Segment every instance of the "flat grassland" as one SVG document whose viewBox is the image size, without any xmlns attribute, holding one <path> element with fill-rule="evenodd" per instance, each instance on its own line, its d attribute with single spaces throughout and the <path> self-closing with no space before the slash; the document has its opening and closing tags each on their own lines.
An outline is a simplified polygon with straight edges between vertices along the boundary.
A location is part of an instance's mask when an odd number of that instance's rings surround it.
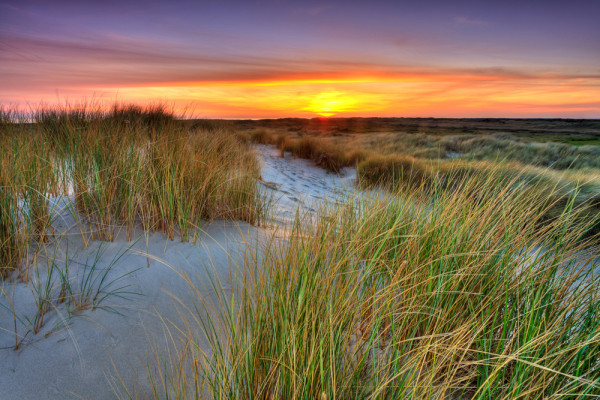
<svg viewBox="0 0 600 400">
<path fill-rule="evenodd" d="M 556 170 L 594 168 L 600 168 L 600 120 L 526 119 L 444 119 L 410 118 L 320 118 L 314 119 L 242 120 L 232 122 L 236 129 L 248 132 L 254 140 L 261 142 L 272 142 L 287 150 L 295 151 L 292 143 L 282 143 L 286 137 L 290 139 L 309 138 L 320 140 L 324 152 L 331 151 L 331 157 L 339 157 L 339 164 L 350 165 L 362 161 L 375 153 L 379 155 L 401 154 L 421 159 L 438 160 L 459 159 L 463 160 L 514 161 L 524 164 L 552 168 Z M 326 145 L 334 145 L 337 151 L 330 149 Z M 337 154 L 343 151 L 345 155 Z"/>
</svg>

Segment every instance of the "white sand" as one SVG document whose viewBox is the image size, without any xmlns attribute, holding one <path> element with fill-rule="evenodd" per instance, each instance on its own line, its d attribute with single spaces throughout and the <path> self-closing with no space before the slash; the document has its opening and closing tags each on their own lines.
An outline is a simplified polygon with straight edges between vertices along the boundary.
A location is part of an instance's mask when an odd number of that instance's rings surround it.
<svg viewBox="0 0 600 400">
<path fill-rule="evenodd" d="M 279 150 L 271 146 L 259 145 L 257 148 L 261 157 L 263 166 L 262 171 L 262 178 L 267 183 L 267 187 L 277 188 L 272 193 L 277 205 L 275 214 L 276 222 L 286 222 L 292 221 L 298 208 L 303 212 L 314 212 L 318 204 L 324 201 L 339 201 L 345 196 L 354 192 L 354 184 L 356 177 L 356 171 L 352 168 L 344 168 L 340 174 L 334 174 L 317 167 L 310 161 L 302 159 L 293 159 L 289 152 L 282 158 Z"/>
<path fill-rule="evenodd" d="M 146 358 L 152 351 L 150 344 L 167 349 L 163 323 L 157 315 L 178 322 L 171 292 L 186 304 L 193 305 L 197 300 L 180 274 L 184 272 L 195 277 L 199 287 L 218 278 L 225 290 L 229 288 L 247 242 L 258 243 L 266 236 L 266 231 L 244 223 L 220 221 L 205 226 L 196 244 L 167 240 L 164 234 L 154 233 L 149 238 L 149 252 L 154 258 L 147 267 L 145 235 L 139 229 L 134 234 L 134 241 L 127 242 L 123 231 L 112 243 L 92 242 L 86 249 L 72 215 L 65 208 L 66 200 L 57 201 L 55 225 L 59 234 L 47 244 L 48 255 L 41 254 L 32 270 L 39 271 L 39 281 L 45 281 L 48 260 L 53 258 L 62 269 L 68 258 L 73 281 L 80 281 L 83 265 L 92 265 L 100 247 L 101 252 L 96 265 L 103 267 L 110 265 L 115 255 L 127 250 L 124 256 L 113 265 L 108 275 L 110 281 L 131 273 L 116 282 L 113 289 L 124 285 L 132 285 L 127 289 L 140 294 L 125 299 L 109 297 L 104 304 L 114 306 L 123 315 L 99 309 L 80 312 L 68 319 L 64 303 L 47 313 L 41 331 L 34 335 L 29 321 L 35 316 L 35 303 L 30 284 L 7 282 L 2 283 L 4 291 L 9 294 L 10 302 L 4 295 L 0 297 L 0 399 L 58 399 L 71 398 L 104 399 L 115 398 L 120 391 L 118 383 L 115 389 L 113 362 L 128 388 L 135 388 L 138 397 L 147 398 L 149 388 L 146 376 Z M 268 189 L 277 201 L 275 212 L 276 222 L 285 224 L 293 217 L 297 207 L 311 211 L 318 200 L 331 196 L 341 196 L 344 188 L 351 188 L 354 177 L 353 170 L 346 170 L 342 176 L 330 174 L 306 161 L 280 157 L 277 150 L 264 146 L 258 146 L 263 162 L 262 180 L 277 190 Z M 15 313 L 22 320 L 16 324 L 21 348 L 14 350 L 13 315 L 10 303 L 14 304 Z M 201 295 L 207 298 L 213 296 L 212 291 L 204 288 Z M 200 341 L 204 351 L 209 351 L 208 346 Z"/>
</svg>

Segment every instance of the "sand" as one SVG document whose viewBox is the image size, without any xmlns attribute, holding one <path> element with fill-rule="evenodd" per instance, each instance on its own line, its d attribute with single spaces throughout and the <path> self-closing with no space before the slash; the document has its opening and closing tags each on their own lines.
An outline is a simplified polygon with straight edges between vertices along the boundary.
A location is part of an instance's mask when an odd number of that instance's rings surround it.
<svg viewBox="0 0 600 400">
<path fill-rule="evenodd" d="M 185 304 L 192 305 L 199 301 L 181 274 L 191 275 L 205 300 L 215 297 L 208 282 L 218 280 L 222 290 L 229 290 L 243 262 L 243 253 L 248 245 L 255 247 L 272 234 L 273 229 L 259 228 L 236 221 L 218 221 L 205 225 L 196 243 L 183 243 L 179 240 L 170 241 L 161 232 L 148 235 L 148 248 L 144 231 L 135 230 L 132 242 L 127 242 L 125 232 L 120 232 L 112 243 L 92 241 L 86 249 L 74 218 L 68 210 L 71 198 L 51 199 L 55 209 L 56 236 L 46 244 L 47 252 L 41 252 L 31 270 L 33 275 L 29 284 L 5 281 L 1 286 L 7 295 L 0 298 L 0 399 L 109 399 L 125 396 L 117 378 L 117 372 L 128 388 L 135 390 L 135 397 L 145 398 L 150 394 L 146 374 L 146 361 L 154 348 L 167 350 L 169 342 L 165 335 L 164 319 L 178 324 L 174 295 Z M 280 157 L 277 149 L 258 145 L 257 150 L 263 162 L 262 180 L 266 195 L 274 197 L 273 225 L 278 229 L 289 225 L 297 209 L 313 213 L 318 202 L 326 199 L 337 202 L 347 190 L 352 190 L 355 173 L 351 168 L 338 175 L 328 173 L 306 161 Z M 54 262 L 63 270 L 68 259 L 72 282 L 81 281 L 84 266 L 94 264 L 102 269 L 111 266 L 106 281 L 114 282 L 109 291 L 126 285 L 126 298 L 110 297 L 102 304 L 112 306 L 114 311 L 86 309 L 69 316 L 63 303 L 46 313 L 42 328 L 36 335 L 32 332 L 30 320 L 34 317 L 36 308 L 32 288 L 35 282 L 46 282 L 48 263 Z M 14 351 L 14 333 L 13 312 L 18 317 L 17 332 L 20 348 Z M 200 337 L 199 342 L 204 351 L 211 352 L 208 346 Z M 115 256 L 123 254 L 115 263 Z M 54 285 L 59 280 L 54 276 Z"/>
<path fill-rule="evenodd" d="M 275 222 L 287 225 L 294 217 L 297 210 L 304 214 L 316 212 L 318 205 L 324 202 L 332 202 L 341 201 L 344 197 L 352 194 L 355 190 L 356 170 L 352 168 L 345 168 L 338 174 L 329 173 L 322 169 L 314 166 L 312 162 L 308 160 L 292 158 L 291 154 L 287 153 L 282 158 L 279 150 L 271 146 L 260 145 L 256 146 L 262 161 L 262 169 L 261 176 L 266 187 L 270 189 L 276 204 L 274 216 Z"/>
</svg>

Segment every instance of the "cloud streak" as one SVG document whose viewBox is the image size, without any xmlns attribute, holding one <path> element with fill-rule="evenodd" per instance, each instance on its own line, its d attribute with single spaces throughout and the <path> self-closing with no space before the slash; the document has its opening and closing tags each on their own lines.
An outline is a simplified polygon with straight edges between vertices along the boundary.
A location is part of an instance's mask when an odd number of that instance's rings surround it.
<svg viewBox="0 0 600 400">
<path fill-rule="evenodd" d="M 71 86 L 113 86 L 166 85 L 183 83 L 268 82 L 301 80 L 344 81 L 438 81 L 449 80 L 458 81 L 547 80 L 600 80 L 600 73 L 567 73 L 563 71 L 535 71 L 508 69 L 500 67 L 482 68 L 446 68 L 361 62 L 349 59 L 310 57 L 298 60 L 273 56 L 256 56 L 244 54 L 217 55 L 189 52 L 166 43 L 159 44 L 120 38 L 102 38 L 92 41 L 79 41 L 5 35 L 0 46 L 0 58 L 3 62 L 3 84 L 8 86 L 25 85 L 40 85 L 44 87 Z"/>
<path fill-rule="evenodd" d="M 489 22 L 487 21 L 477 19 L 473 19 L 466 16 L 458 16 L 454 17 L 454 24 L 457 26 L 465 25 L 469 26 L 473 26 L 480 27 L 489 25 Z"/>
</svg>

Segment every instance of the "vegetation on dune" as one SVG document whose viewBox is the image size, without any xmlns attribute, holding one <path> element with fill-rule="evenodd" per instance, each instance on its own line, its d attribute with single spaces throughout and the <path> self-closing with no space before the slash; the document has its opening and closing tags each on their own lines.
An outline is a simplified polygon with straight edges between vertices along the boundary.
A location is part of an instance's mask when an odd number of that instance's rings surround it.
<svg viewBox="0 0 600 400">
<path fill-rule="evenodd" d="M 261 129 L 246 132 L 237 130 L 236 134 L 244 140 L 260 144 L 272 144 L 277 146 L 281 151 L 282 157 L 285 152 L 289 152 L 295 157 L 312 160 L 317 165 L 331 172 L 340 172 L 342 168 L 353 165 L 353 160 L 346 154 L 320 138 L 309 136 L 305 136 L 297 138 L 291 137 L 284 134 L 277 134 L 267 130 Z"/>
<path fill-rule="evenodd" d="M 378 145 L 386 152 L 405 151 L 423 158 L 446 158 L 450 155 L 472 160 L 487 160 L 492 161 L 500 159 L 519 162 L 526 165 L 540 166 L 560 170 L 571 168 L 579 169 L 584 168 L 600 168 L 600 146 L 575 146 L 563 143 L 549 142 L 545 143 L 526 141 L 510 134 L 479 135 L 475 134 L 444 136 L 421 134 L 415 135 L 394 135 L 380 136 L 381 143 Z"/>
<path fill-rule="evenodd" d="M 405 185 L 411 187 L 418 187 L 432 183 L 434 174 L 428 166 L 420 162 L 413 157 L 400 155 L 385 155 L 369 157 L 357 165 L 357 169 L 358 175 L 362 186 L 383 186 L 392 188 L 399 184 Z"/>
<path fill-rule="evenodd" d="M 29 117 L 0 108 L 0 274 L 4 279 L 15 272 L 30 284 L 37 308 L 34 316 L 20 323 L 39 333 L 51 308 L 63 303 L 68 314 L 101 307 L 106 297 L 133 294 L 120 278 L 107 275 L 123 253 L 117 254 L 106 270 L 98 264 L 101 251 L 87 261 L 78 280 L 69 279 L 70 259 L 66 252 L 64 266 L 46 248 L 54 233 L 55 196 L 69 196 L 82 239 L 112 241 L 121 227 L 131 236 L 135 226 L 191 242 L 204 220 L 230 218 L 256 223 L 265 218 L 265 202 L 258 190 L 259 164 L 248 143 L 272 144 L 336 173 L 346 166 L 357 166 L 360 187 L 384 186 L 390 190 L 381 198 L 358 196 L 338 205 L 324 205 L 315 215 L 299 216 L 283 237 L 275 235 L 258 249 L 250 247 L 232 285 L 225 285 L 208 273 L 211 297 L 198 295 L 198 304 L 181 304 L 181 313 L 190 312 L 188 322 L 169 335 L 175 347 L 172 357 L 157 355 L 155 366 L 148 360 L 148 380 L 156 398 L 332 398 L 572 399 L 600 397 L 600 283 L 597 271 L 597 237 L 590 236 L 600 220 L 595 147 L 531 142 L 506 136 L 441 135 L 384 133 L 361 135 L 370 128 L 365 122 L 358 133 L 346 127 L 323 134 L 306 134 L 299 130 L 241 129 L 233 123 L 206 121 L 180 121 L 163 106 L 143 107 L 118 105 L 106 112 L 88 107 L 41 109 Z M 46 251 L 47 271 L 29 271 L 27 262 L 40 251 Z M 15 349 L 21 344 L 13 306 Z"/>
<path fill-rule="evenodd" d="M 19 229 L 18 221 L 16 219 L 18 207 L 17 200 L 12 192 L 0 186 L 0 267 L 0 276 L 4 278 L 11 271 L 17 268 L 22 257 L 23 249 L 26 243 Z"/>
<path fill-rule="evenodd" d="M 200 297 L 198 306 L 183 306 L 192 313 L 187 329 L 181 327 L 181 344 L 170 364 L 160 357 L 149 372 L 156 399 L 170 393 L 177 398 L 230 398 L 243 399 L 286 398 L 494 399 L 589 398 L 600 395 L 600 323 L 600 280 L 591 263 L 599 254 L 584 251 L 590 242 L 582 238 L 590 223 L 567 197 L 560 216 L 540 230 L 540 218 L 552 204 L 535 190 L 512 190 L 518 182 L 499 173 L 461 179 L 458 190 L 411 188 L 381 199 L 355 199 L 320 212 L 316 221 L 299 217 L 288 239 L 271 241 L 263 251 L 249 254 L 234 294 L 221 290 L 216 303 Z M 207 337 L 212 352 L 195 351 Z"/>
<path fill-rule="evenodd" d="M 545 218 L 553 218 L 560 213 L 563 204 L 557 199 L 567 193 L 577 191 L 576 204 L 587 207 L 587 213 L 593 216 L 600 213 L 600 146 L 577 146 L 556 142 L 561 140 L 572 141 L 580 137 L 600 138 L 600 125 L 595 122 L 526 120 L 423 120 L 424 127 L 415 128 L 402 119 L 374 119 L 294 120 L 274 120 L 258 121 L 252 124 L 237 122 L 238 134 L 259 143 L 276 145 L 283 155 L 288 151 L 292 156 L 312 160 L 315 164 L 333 172 L 338 172 L 344 167 L 357 167 L 359 185 L 363 187 L 383 186 L 387 187 L 431 185 L 442 181 L 450 188 L 455 186 L 456 176 L 479 176 L 500 170 L 507 177 L 524 176 L 528 179 L 518 179 L 518 185 L 527 184 L 552 195 L 555 208 L 546 211 Z M 591 130 L 590 134 L 578 133 L 580 124 Z M 495 128 L 491 133 L 486 131 L 473 134 L 480 127 Z M 600 223 L 590 228 L 591 235 L 600 231 Z M 533 131 L 536 126 L 549 132 L 544 134 Z M 566 131 L 552 134 L 557 125 Z"/>
<path fill-rule="evenodd" d="M 81 232 L 85 240 L 112 240 L 120 227 L 127 227 L 130 239 L 133 227 L 138 224 L 151 231 L 162 231 L 173 240 L 177 234 L 184 241 L 193 240 L 197 230 L 206 219 L 230 218 L 258 224 L 265 213 L 256 180 L 259 175 L 258 161 L 250 148 L 229 131 L 218 127 L 210 130 L 198 128 L 179 120 L 163 106 L 116 105 L 107 112 L 84 105 L 80 107 L 40 109 L 28 117 L 3 108 L 0 141 L 0 274 L 5 277 L 20 266 L 29 249 L 29 243 L 43 243 L 53 231 L 50 196 L 73 196 Z M 27 281 L 27 268 L 21 276 Z M 32 123 L 22 122 L 32 118 Z"/>
</svg>

